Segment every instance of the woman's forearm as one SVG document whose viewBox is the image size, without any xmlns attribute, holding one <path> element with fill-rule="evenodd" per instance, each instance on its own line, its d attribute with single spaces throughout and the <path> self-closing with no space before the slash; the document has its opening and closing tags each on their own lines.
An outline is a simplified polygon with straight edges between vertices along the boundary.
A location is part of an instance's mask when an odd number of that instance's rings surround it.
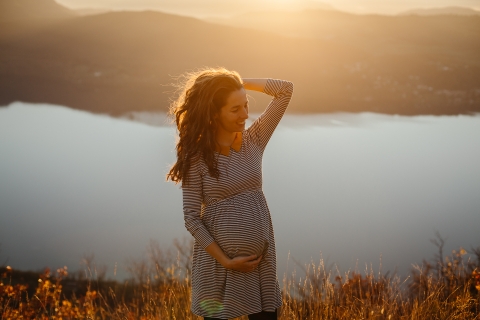
<svg viewBox="0 0 480 320">
<path fill-rule="evenodd" d="M 251 90 L 256 91 L 263 92 L 266 84 L 268 80 L 267 78 L 243 78 L 242 81 L 243 81 L 243 85 L 246 90 Z"/>
<path fill-rule="evenodd" d="M 230 259 L 223 251 L 218 244 L 214 241 L 205 248 L 205 251 L 208 253 L 220 263 L 223 267 L 228 268 L 228 263 Z"/>
<path fill-rule="evenodd" d="M 256 269 L 263 256 L 258 256 L 254 254 L 249 256 L 239 256 L 232 259 L 227 256 L 216 242 L 213 242 L 205 248 L 206 252 L 210 254 L 214 258 L 226 269 L 236 270 L 242 272 L 250 272 Z"/>
</svg>

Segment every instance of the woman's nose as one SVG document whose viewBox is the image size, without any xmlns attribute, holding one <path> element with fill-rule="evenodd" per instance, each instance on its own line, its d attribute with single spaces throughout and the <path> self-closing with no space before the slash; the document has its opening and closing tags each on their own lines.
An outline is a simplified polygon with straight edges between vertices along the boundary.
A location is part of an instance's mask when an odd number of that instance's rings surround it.
<svg viewBox="0 0 480 320">
<path fill-rule="evenodd" d="M 248 119 L 248 110 L 247 108 L 243 108 L 243 112 L 241 114 L 242 119 Z"/>
</svg>

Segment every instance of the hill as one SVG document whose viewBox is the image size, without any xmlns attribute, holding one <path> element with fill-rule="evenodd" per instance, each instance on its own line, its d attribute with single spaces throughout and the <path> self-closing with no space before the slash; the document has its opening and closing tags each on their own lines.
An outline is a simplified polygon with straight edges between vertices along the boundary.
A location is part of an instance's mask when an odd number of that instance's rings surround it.
<svg viewBox="0 0 480 320">
<path fill-rule="evenodd" d="M 75 15 L 72 11 L 59 5 L 54 0 L 0 0 L 0 19 L 2 22 L 9 21 L 15 21 L 42 20 L 61 19 L 68 18 Z"/>
<path fill-rule="evenodd" d="M 355 15 L 338 11 L 320 10 L 306 10 L 293 13 L 279 12 L 255 12 L 239 15 L 229 19 L 216 19 L 210 21 L 224 25 L 241 27 L 272 32 L 292 37 L 328 40 L 332 44 L 347 44 L 374 54 L 420 54 L 424 53 L 439 54 L 451 54 L 454 50 L 456 55 L 467 55 L 475 62 L 480 62 L 479 56 L 480 48 L 480 17 L 446 16 L 432 16 L 426 17 L 410 16 Z"/>
<path fill-rule="evenodd" d="M 144 110 L 166 110 L 171 96 L 171 76 L 202 66 L 224 66 L 238 71 L 247 77 L 264 76 L 289 79 L 295 82 L 295 93 L 290 111 L 298 112 L 367 111 L 404 114 L 447 114 L 466 113 L 480 110 L 480 43 L 478 34 L 480 19 L 475 17 L 405 17 L 359 16 L 334 11 L 309 10 L 295 13 L 251 14 L 229 21 L 227 26 L 196 19 L 157 12 L 114 12 L 85 16 L 66 14 L 61 19 L 51 18 L 39 28 L 31 23 L 37 19 L 0 21 L 5 28 L 0 29 L 0 106 L 18 100 L 32 102 L 49 102 L 95 112 L 115 114 Z M 61 12 L 66 8 L 56 8 L 53 0 L 41 0 L 44 11 Z M 265 100 L 257 96 L 257 112 Z M 32 0 L 9 0 L 25 4 Z M 21 35 L 14 30 L 25 30 Z"/>
<path fill-rule="evenodd" d="M 480 11 L 475 10 L 470 8 L 460 7 L 446 7 L 442 8 L 419 9 L 413 9 L 399 14 L 402 15 L 419 15 L 423 16 L 440 15 L 462 15 L 467 16 L 476 15 L 480 15 Z"/>
</svg>

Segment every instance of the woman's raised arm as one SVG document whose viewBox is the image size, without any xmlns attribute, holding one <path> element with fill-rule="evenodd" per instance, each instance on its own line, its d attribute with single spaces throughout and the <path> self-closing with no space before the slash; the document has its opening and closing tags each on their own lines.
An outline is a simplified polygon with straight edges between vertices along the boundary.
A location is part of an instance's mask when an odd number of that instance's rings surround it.
<svg viewBox="0 0 480 320">
<path fill-rule="evenodd" d="M 243 78 L 242 81 L 243 81 L 243 85 L 246 90 L 251 90 L 255 91 L 264 92 L 265 86 L 268 80 L 267 78 Z"/>
<path fill-rule="evenodd" d="M 271 136 L 284 114 L 293 94 L 293 83 L 289 81 L 274 79 L 244 79 L 244 89 L 259 91 L 274 97 L 265 110 L 255 122 L 247 129 L 247 133 L 251 135 L 263 152 Z"/>
</svg>

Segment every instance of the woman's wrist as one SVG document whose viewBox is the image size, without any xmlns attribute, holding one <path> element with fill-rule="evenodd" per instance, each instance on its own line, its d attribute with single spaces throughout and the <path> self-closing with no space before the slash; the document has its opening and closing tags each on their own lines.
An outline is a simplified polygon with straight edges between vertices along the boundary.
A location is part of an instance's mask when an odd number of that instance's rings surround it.
<svg viewBox="0 0 480 320">
<path fill-rule="evenodd" d="M 214 241 L 205 248 L 205 250 L 225 268 L 228 269 L 231 267 L 231 260 L 223 251 L 218 244 Z"/>
<path fill-rule="evenodd" d="M 251 90 L 256 91 L 263 92 L 266 84 L 268 80 L 268 78 L 243 78 L 242 81 L 243 81 L 243 85 L 246 90 Z"/>
<path fill-rule="evenodd" d="M 231 260 L 232 259 L 228 258 L 226 259 L 222 262 L 219 263 L 226 269 L 231 269 Z"/>
</svg>

